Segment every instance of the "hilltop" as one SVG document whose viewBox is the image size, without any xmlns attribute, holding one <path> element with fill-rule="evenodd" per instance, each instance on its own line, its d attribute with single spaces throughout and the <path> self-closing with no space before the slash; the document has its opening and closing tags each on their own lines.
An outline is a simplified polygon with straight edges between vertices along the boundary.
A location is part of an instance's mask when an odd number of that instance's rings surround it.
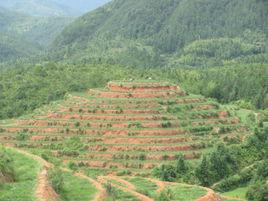
<svg viewBox="0 0 268 201">
<path fill-rule="evenodd" d="M 232 115 L 224 108 L 215 102 L 210 101 L 200 96 L 188 95 L 178 86 L 165 82 L 157 82 L 149 80 L 130 82 L 108 82 L 106 89 L 90 89 L 86 93 L 70 95 L 64 100 L 52 107 L 42 109 L 34 115 L 0 124 L 0 140 L 3 145 L 16 147 L 41 156 L 43 160 L 29 154 L 25 155 L 39 161 L 48 160 L 61 166 L 61 172 L 69 168 L 75 171 L 85 171 L 88 175 L 93 176 L 95 180 L 86 176 L 73 175 L 88 180 L 101 191 L 105 187 L 108 198 L 113 197 L 117 200 L 141 200 L 146 201 L 161 200 L 163 195 L 178 200 L 192 201 L 211 200 L 216 201 L 221 198 L 211 190 L 199 186 L 159 181 L 152 178 L 152 168 L 158 168 L 160 164 L 165 165 L 174 165 L 182 157 L 196 164 L 204 153 L 209 152 L 214 143 L 244 137 L 249 130 L 240 123 L 239 119 Z M 68 189 L 70 196 L 75 196 L 75 187 Z M 64 172 L 62 176 L 64 180 L 69 177 Z M 52 169 L 52 165 L 47 165 L 45 170 Z M 191 192 L 191 196 L 186 196 L 185 191 Z M 118 193 L 111 193 L 109 188 L 113 189 Z M 86 196 L 95 190 L 89 190 Z M 42 197 L 42 192 L 37 195 Z M 98 194 L 94 196 L 106 196 Z M 60 189 L 58 193 L 62 196 Z"/>
<path fill-rule="evenodd" d="M 58 36 L 53 45 L 54 52 L 52 58 L 59 60 L 68 60 L 76 62 L 90 63 L 103 62 L 137 66 L 161 66 L 165 65 L 178 66 L 221 66 L 229 62 L 249 63 L 256 62 L 267 62 L 267 56 L 266 54 L 268 26 L 266 19 L 268 15 L 268 2 L 264 1 L 253 0 L 225 0 L 221 1 L 205 0 L 147 0 L 149 1 L 139 0 L 135 1 L 129 0 L 114 0 L 106 5 L 77 19 L 71 24 Z"/>
<path fill-rule="evenodd" d="M 37 151 L 45 150 L 49 156 L 61 158 L 61 162 L 94 169 L 98 168 L 107 173 L 129 170 L 132 174 L 149 174 L 152 168 L 157 167 L 160 163 L 173 165 L 181 153 L 189 160 L 199 159 L 203 153 L 207 152 L 216 142 L 225 141 L 230 141 L 234 138 L 245 136 L 248 130 L 240 121 L 227 110 L 216 103 L 199 96 L 188 95 L 177 86 L 166 83 L 148 82 L 110 82 L 105 89 L 90 90 L 85 94 L 70 96 L 56 107 L 48 109 L 52 112 L 37 115 L 27 119 L 21 119 L 1 126 L 1 142 Z"/>
</svg>

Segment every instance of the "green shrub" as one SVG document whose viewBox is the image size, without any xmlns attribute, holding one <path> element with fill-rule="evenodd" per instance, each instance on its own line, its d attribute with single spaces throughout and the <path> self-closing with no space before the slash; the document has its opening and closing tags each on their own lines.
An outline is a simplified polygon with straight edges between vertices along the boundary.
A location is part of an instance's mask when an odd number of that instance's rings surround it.
<svg viewBox="0 0 268 201">
<path fill-rule="evenodd" d="M 78 167 L 74 162 L 69 162 L 68 164 L 68 168 L 69 168 L 74 171 L 75 171 L 79 168 Z"/>
<path fill-rule="evenodd" d="M 120 170 L 122 171 L 118 171 L 116 175 L 118 176 L 131 175 L 131 171 L 129 170 Z"/>
<path fill-rule="evenodd" d="M 76 129 L 78 127 L 80 127 L 80 122 L 76 122 L 75 125 Z"/>
<path fill-rule="evenodd" d="M 168 122 L 163 122 L 162 124 L 162 128 L 168 128 L 172 127 L 172 126 L 171 122 L 167 121 Z"/>
<path fill-rule="evenodd" d="M 268 183 L 263 182 L 259 182 L 255 184 L 251 186 L 250 186 L 249 190 L 247 192 L 246 196 L 248 200 L 253 201 L 267 201 L 268 199 Z"/>
<path fill-rule="evenodd" d="M 5 149 L 0 146 L 0 187 L 6 181 L 10 182 L 15 181 L 15 172 L 13 166 L 13 161 L 11 157 L 6 151 Z"/>
<path fill-rule="evenodd" d="M 29 139 L 29 134 L 26 132 L 18 132 L 16 135 L 16 140 L 21 141 L 25 141 Z"/>
<path fill-rule="evenodd" d="M 139 156 L 139 160 L 143 160 L 142 161 L 146 160 L 146 155 L 144 154 L 140 154 Z"/>
<path fill-rule="evenodd" d="M 49 181 L 50 181 L 53 188 L 57 193 L 61 192 L 63 190 L 64 182 L 63 175 L 61 171 L 59 169 L 55 168 L 55 169 L 49 171 Z"/>
</svg>

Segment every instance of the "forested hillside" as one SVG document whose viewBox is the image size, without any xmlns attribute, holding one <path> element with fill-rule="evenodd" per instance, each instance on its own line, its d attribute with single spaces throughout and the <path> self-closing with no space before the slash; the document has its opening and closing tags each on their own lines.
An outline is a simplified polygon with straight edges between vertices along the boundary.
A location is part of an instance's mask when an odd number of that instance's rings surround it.
<svg viewBox="0 0 268 201">
<path fill-rule="evenodd" d="M 0 62 L 7 61 L 12 59 L 16 59 L 22 57 L 27 57 L 32 56 L 47 48 L 54 39 L 71 20 L 71 18 L 67 17 L 49 17 L 45 18 L 41 17 L 33 17 L 15 12 L 1 8 L 0 9 L 0 48 L 1 52 L 0 57 Z"/>
<path fill-rule="evenodd" d="M 241 101 L 236 103 L 248 109 L 261 108 L 268 108 L 268 82 L 267 78 L 268 72 L 268 65 L 245 66 L 245 65 L 220 68 L 213 68 L 206 70 L 198 70 L 174 68 L 166 68 L 168 69 L 158 68 L 152 69 L 132 68 L 115 65 L 72 65 L 48 63 L 35 65 L 27 65 L 23 68 L 20 63 L 9 70 L 0 72 L 0 119 L 15 117 L 31 112 L 35 109 L 43 105 L 63 98 L 66 93 L 74 91 L 78 92 L 83 91 L 89 88 L 103 87 L 109 81 L 116 80 L 144 79 L 149 76 L 157 80 L 167 80 L 180 85 L 188 92 L 195 94 L 202 94 L 208 97 L 212 97 L 223 103 L 234 102 L 239 100 Z"/>
<path fill-rule="evenodd" d="M 134 1 L 130 0 L 115 0 L 110 3 L 77 19 L 60 34 L 55 41 L 53 47 L 54 51 L 53 56 L 54 59 L 62 59 L 69 58 L 73 61 L 90 63 L 95 62 L 120 63 L 125 65 L 142 66 L 159 66 L 163 65 L 176 66 L 221 66 L 227 63 L 263 63 L 267 62 L 268 6 L 268 2 L 259 0 L 223 0 L 219 1 L 207 0 L 138 0 Z"/>
</svg>

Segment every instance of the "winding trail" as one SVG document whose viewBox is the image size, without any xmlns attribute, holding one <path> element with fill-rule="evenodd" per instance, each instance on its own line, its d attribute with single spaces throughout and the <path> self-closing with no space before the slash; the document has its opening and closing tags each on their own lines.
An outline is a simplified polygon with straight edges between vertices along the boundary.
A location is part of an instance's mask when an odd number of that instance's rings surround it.
<svg viewBox="0 0 268 201">
<path fill-rule="evenodd" d="M 48 162 L 42 158 L 36 155 L 30 153 L 26 151 L 9 146 L 7 148 L 11 149 L 15 151 L 31 158 L 41 164 L 42 168 L 42 169 L 38 175 L 37 182 L 37 187 L 35 193 L 36 197 L 38 201 L 58 201 L 59 199 L 57 194 L 51 186 L 49 181 L 48 174 L 49 169 L 54 168 L 54 165 Z M 87 176 L 82 173 L 75 173 L 74 176 L 79 177 L 83 179 L 85 179 L 90 183 L 94 185 L 98 191 L 94 198 L 89 201 L 101 201 L 105 199 L 106 197 L 106 190 L 102 187 L 101 183 L 100 183 L 93 179 Z M 72 171 L 66 168 L 59 168 L 63 171 L 72 173 Z"/>
<path fill-rule="evenodd" d="M 132 190 L 136 191 L 136 187 L 134 185 L 127 181 L 116 176 L 112 176 L 108 175 L 107 177 L 106 175 L 106 178 L 117 181 L 118 182 L 122 184 L 128 188 Z"/>
<path fill-rule="evenodd" d="M 119 189 L 123 191 L 131 194 L 137 198 L 138 200 L 143 201 L 154 201 L 154 200 L 142 194 L 137 192 L 133 189 L 126 187 L 121 186 L 113 183 L 111 183 L 112 186 Z M 98 176 L 98 181 L 103 184 L 107 182 L 107 180 L 116 180 L 116 181 L 121 183 L 122 179 L 117 178 L 113 176 L 100 176 L 99 178 Z M 128 183 L 130 182 L 125 181 L 124 184 Z"/>
<path fill-rule="evenodd" d="M 54 168 L 54 165 L 48 162 L 42 158 L 36 155 L 30 153 L 26 151 L 9 146 L 7 148 L 11 149 L 28 157 L 36 161 L 42 166 L 37 178 L 37 186 L 35 192 L 36 197 L 38 201 L 58 201 L 59 197 L 50 184 L 48 176 L 48 171 L 52 168 Z M 154 200 L 142 194 L 137 192 L 135 186 L 129 182 L 123 179 L 113 175 L 104 176 L 100 176 L 95 180 L 87 176 L 80 172 L 74 174 L 74 176 L 79 177 L 86 180 L 90 183 L 94 185 L 98 191 L 95 196 L 91 201 L 103 201 L 107 197 L 107 193 L 105 189 L 102 185 L 109 180 L 113 180 L 117 182 L 122 184 L 122 186 L 111 182 L 111 185 L 123 191 L 131 194 L 141 201 L 154 201 Z M 207 191 L 206 195 L 205 195 L 195 200 L 198 201 L 215 201 L 230 200 L 245 201 L 242 199 L 225 196 L 220 196 L 211 189 L 195 185 L 183 184 L 183 185 L 192 187 L 196 187 L 201 188 Z M 154 183 L 158 186 L 157 192 L 162 192 L 166 186 L 171 185 L 177 185 L 180 183 L 160 181 L 152 178 L 145 178 Z M 72 171 L 66 168 L 61 168 L 62 171 L 73 173 Z"/>
<path fill-rule="evenodd" d="M 101 184 L 102 183 L 100 183 L 93 179 L 81 173 L 75 173 L 75 176 L 88 180 L 91 183 L 97 188 L 98 192 L 95 196 L 91 201 L 100 201 L 104 200 L 107 196 L 106 190 L 105 190 Z"/>
<path fill-rule="evenodd" d="M 194 185 L 184 184 L 182 185 L 186 186 L 200 188 L 201 188 L 207 191 L 206 195 L 205 195 L 201 197 L 196 199 L 196 201 L 220 201 L 223 199 L 211 189 L 204 187 Z M 158 187 L 157 193 L 158 192 L 162 192 L 168 184 L 169 185 L 177 185 L 180 183 L 171 182 L 167 182 L 156 180 L 157 179 L 148 178 L 148 180 L 155 183 Z"/>
<path fill-rule="evenodd" d="M 164 191 L 165 187 L 170 183 L 168 182 L 166 182 L 150 178 L 147 178 L 147 180 L 151 182 L 156 184 L 158 187 L 157 192 L 159 193 L 163 191 Z M 172 185 L 174 185 L 173 182 Z"/>
<path fill-rule="evenodd" d="M 246 200 L 238 198 L 226 196 L 220 196 L 224 199 L 223 200 L 229 201 L 227 200 L 231 200 L 234 201 L 232 200 L 241 201 L 246 201 Z"/>
</svg>

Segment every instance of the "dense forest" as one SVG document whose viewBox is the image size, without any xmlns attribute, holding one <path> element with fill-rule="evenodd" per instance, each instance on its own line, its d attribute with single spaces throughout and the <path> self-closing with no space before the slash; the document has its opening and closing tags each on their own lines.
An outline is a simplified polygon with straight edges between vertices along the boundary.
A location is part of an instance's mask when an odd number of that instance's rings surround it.
<svg viewBox="0 0 268 201">
<path fill-rule="evenodd" d="M 105 86 L 107 82 L 112 80 L 135 79 L 143 79 L 150 77 L 156 80 L 167 80 L 180 85 L 189 93 L 202 94 L 207 97 L 212 97 L 223 103 L 234 102 L 240 100 L 244 100 L 250 105 L 250 109 L 259 108 L 268 108 L 268 81 L 267 77 L 268 65 L 263 65 L 233 66 L 221 68 L 200 69 L 162 68 L 142 68 L 128 67 L 117 65 L 71 65 L 51 63 L 44 63 L 23 67 L 19 64 L 11 69 L 3 71 L 0 75 L 0 108 L 0 118 L 7 118 L 16 117 L 26 113 L 30 112 L 44 104 L 63 98 L 66 93 L 72 91 L 83 91 L 92 88 Z"/>
<path fill-rule="evenodd" d="M 100 8 L 81 17 L 76 20 L 63 31 L 56 39 L 53 46 L 54 51 L 52 57 L 57 60 L 68 59 L 72 62 L 83 62 L 90 63 L 95 62 L 118 63 L 125 65 L 133 65 L 153 67 L 166 65 L 177 66 L 221 66 L 227 63 L 262 63 L 267 62 L 267 43 L 268 23 L 266 19 L 268 14 L 268 1 L 248 0 L 244 1 L 238 0 L 233 1 L 229 0 L 216 1 L 210 0 L 204 0 L 200 1 L 192 0 L 170 0 L 166 1 L 160 0 L 137 1 L 127 0 L 115 0 L 105 6 Z"/>
</svg>

